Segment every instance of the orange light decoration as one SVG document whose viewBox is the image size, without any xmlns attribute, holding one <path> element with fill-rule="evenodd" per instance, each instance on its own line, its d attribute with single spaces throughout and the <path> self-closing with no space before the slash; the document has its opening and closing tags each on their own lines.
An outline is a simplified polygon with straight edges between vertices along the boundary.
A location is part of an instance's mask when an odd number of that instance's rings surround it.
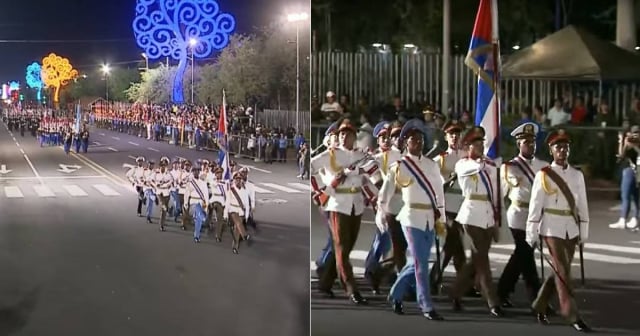
<svg viewBox="0 0 640 336">
<path fill-rule="evenodd" d="M 71 80 L 77 78 L 78 74 L 77 70 L 74 69 L 67 58 L 64 58 L 53 53 L 52 53 L 42 59 L 42 71 L 41 76 L 43 81 L 47 87 L 53 87 L 55 91 L 54 96 L 54 101 L 56 104 L 59 100 L 59 91 L 61 87 L 66 85 Z"/>
</svg>

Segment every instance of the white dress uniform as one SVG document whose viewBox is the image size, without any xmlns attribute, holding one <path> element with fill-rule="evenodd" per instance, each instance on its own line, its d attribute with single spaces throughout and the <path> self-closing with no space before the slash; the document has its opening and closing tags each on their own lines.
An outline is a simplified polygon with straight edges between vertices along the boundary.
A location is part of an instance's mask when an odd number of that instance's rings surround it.
<svg viewBox="0 0 640 336">
<path fill-rule="evenodd" d="M 459 210 L 456 221 L 464 225 L 470 225 L 479 227 L 484 229 L 492 227 L 496 224 L 494 212 L 498 201 L 495 196 L 497 196 L 497 170 L 493 163 L 484 159 L 480 160 L 474 160 L 466 158 L 457 162 L 455 166 L 455 171 L 458 176 L 458 183 L 461 189 L 464 199 Z M 483 183 L 480 174 L 483 174 L 487 185 Z"/>
<path fill-rule="evenodd" d="M 127 179 L 136 187 L 142 187 L 143 185 L 143 181 L 144 173 L 146 168 L 145 168 L 141 166 L 137 166 L 130 169 L 129 170 L 126 175 Z"/>
<path fill-rule="evenodd" d="M 228 195 L 223 213 L 225 219 L 232 221 L 234 229 L 233 232 L 233 243 L 232 248 L 234 249 L 234 253 L 237 253 L 241 237 L 247 237 L 242 220 L 244 219 L 248 219 L 250 212 L 250 206 L 249 193 L 246 188 L 238 188 L 233 182 L 229 189 Z"/>
<path fill-rule="evenodd" d="M 441 153 L 434 158 L 434 160 L 438 167 L 443 181 L 445 181 L 449 179 L 452 173 L 454 173 L 457 162 L 466 157 L 467 155 L 466 151 L 448 148 L 446 152 Z M 459 183 L 454 183 L 445 193 L 445 200 L 446 212 L 452 214 L 457 214 L 461 206 L 464 199 L 460 187 Z"/>
<path fill-rule="evenodd" d="M 510 161 L 503 164 L 500 171 L 501 176 L 500 180 L 501 184 L 502 195 L 510 200 L 510 205 L 507 210 L 507 221 L 510 228 L 521 230 L 525 230 L 527 221 L 531 195 L 531 191 L 536 173 L 545 167 L 549 165 L 549 163 L 534 157 L 533 159 L 529 160 L 519 155 Z"/>
</svg>

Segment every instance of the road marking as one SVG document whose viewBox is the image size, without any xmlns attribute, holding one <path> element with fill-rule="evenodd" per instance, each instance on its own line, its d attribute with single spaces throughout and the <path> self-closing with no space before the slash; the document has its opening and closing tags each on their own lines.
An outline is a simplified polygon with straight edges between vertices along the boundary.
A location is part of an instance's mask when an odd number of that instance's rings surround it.
<svg viewBox="0 0 640 336">
<path fill-rule="evenodd" d="M 119 193 L 108 186 L 103 184 L 92 185 L 96 189 L 105 196 L 120 196 L 120 193 Z"/>
<path fill-rule="evenodd" d="M 296 189 L 288 188 L 277 184 L 269 183 L 260 183 L 263 185 L 271 188 L 289 193 L 301 193 L 301 191 Z"/>
<path fill-rule="evenodd" d="M 139 146 L 139 144 L 138 143 L 130 142 L 132 141 L 128 142 L 130 144 L 135 146 Z"/>
<path fill-rule="evenodd" d="M 256 167 L 251 165 L 245 165 L 247 166 L 243 166 L 249 168 L 250 170 L 254 170 L 269 174 L 273 173 L 271 171 L 259 168 Z"/>
<path fill-rule="evenodd" d="M 265 189 L 259 187 L 254 184 L 253 189 L 254 187 L 255 192 L 261 194 L 274 194 L 274 192 L 269 190 Z"/>
<path fill-rule="evenodd" d="M 26 154 L 23 149 L 20 149 L 20 151 L 24 156 Z"/>
<path fill-rule="evenodd" d="M 120 140 L 120 138 L 118 137 L 112 136 L 111 138 L 115 140 Z"/>
<path fill-rule="evenodd" d="M 32 180 L 36 179 L 49 180 L 54 180 L 77 179 L 103 179 L 107 178 L 103 175 L 97 175 L 93 176 L 50 176 L 30 177 L 0 177 L 0 181 L 7 180 Z"/>
<path fill-rule="evenodd" d="M 159 150 L 149 147 L 147 149 L 155 152 L 159 152 Z"/>
<path fill-rule="evenodd" d="M 25 153 L 23 156 L 32 170 L 36 178 L 38 178 L 40 181 L 42 185 L 43 183 L 43 182 L 39 174 L 35 168 L 35 167 L 31 161 Z"/>
<path fill-rule="evenodd" d="M 88 194 L 78 186 L 76 185 L 64 185 L 63 187 L 71 196 L 75 197 L 79 197 L 88 196 Z"/>
<path fill-rule="evenodd" d="M 130 155 L 127 157 L 133 160 L 137 160 L 137 158 L 131 155 Z"/>
<path fill-rule="evenodd" d="M 288 183 L 288 184 L 293 186 L 307 191 L 311 191 L 311 188 L 309 184 L 305 184 L 296 182 L 292 183 Z"/>
<path fill-rule="evenodd" d="M 111 147 L 106 148 L 114 152 L 118 152 L 119 151 Z"/>
<path fill-rule="evenodd" d="M 99 135 L 104 136 L 106 135 L 103 133 L 99 133 Z"/>
<path fill-rule="evenodd" d="M 116 185 L 118 185 L 129 191 L 133 193 L 137 193 L 134 188 L 131 187 L 130 182 L 124 180 L 124 179 L 108 170 L 87 157 L 80 154 L 74 153 L 70 154 L 75 157 L 79 160 L 84 163 L 98 173 L 101 174 Z"/>
<path fill-rule="evenodd" d="M 21 147 L 19 143 L 17 141 L 16 143 L 17 147 Z"/>
<path fill-rule="evenodd" d="M 93 141 L 92 143 L 97 146 L 101 146 L 103 145 L 99 142 Z"/>
<path fill-rule="evenodd" d="M 584 251 L 583 256 L 585 260 L 595 261 L 607 263 L 620 264 L 640 264 L 640 258 L 636 259 L 627 257 L 615 256 L 595 253 Z M 498 249 L 505 249 L 511 251 L 516 247 L 512 244 L 501 244 L 497 245 L 493 245 L 492 247 Z M 550 254 L 546 247 L 544 250 L 545 255 L 549 256 Z M 594 245 L 600 245 L 600 247 L 607 246 L 604 244 L 591 244 Z M 585 244 L 585 248 L 589 248 L 589 243 Z M 619 248 L 616 252 L 623 252 Z M 635 248 L 629 247 L 628 249 L 637 249 Z M 624 252 L 627 253 L 636 253 L 634 252 Z M 609 251 L 613 251 L 613 249 L 609 249 Z"/>
<path fill-rule="evenodd" d="M 4 187 L 4 191 L 7 198 L 23 198 L 24 196 L 19 188 L 14 186 L 6 186 L 8 187 Z"/>
<path fill-rule="evenodd" d="M 36 193 L 39 197 L 55 197 L 55 195 L 51 189 L 47 186 L 43 184 L 39 185 L 37 185 L 33 186 L 33 188 Z"/>
</svg>

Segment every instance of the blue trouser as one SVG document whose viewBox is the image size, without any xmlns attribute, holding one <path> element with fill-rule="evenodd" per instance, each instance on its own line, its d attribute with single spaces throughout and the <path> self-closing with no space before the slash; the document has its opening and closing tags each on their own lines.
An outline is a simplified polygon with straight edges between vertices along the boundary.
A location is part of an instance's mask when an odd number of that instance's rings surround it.
<svg viewBox="0 0 640 336">
<path fill-rule="evenodd" d="M 145 194 L 146 202 L 146 215 L 147 219 L 150 219 L 153 212 L 153 207 L 155 202 L 156 196 L 152 190 L 151 189 L 147 189 L 144 193 Z"/>
<path fill-rule="evenodd" d="M 41 134 L 40 137 L 40 147 L 43 147 L 44 143 L 47 142 L 46 136 L 45 134 Z"/>
<path fill-rule="evenodd" d="M 413 280 L 415 279 L 416 287 L 417 301 L 423 313 L 433 311 L 433 305 L 430 294 L 429 273 L 430 273 L 429 262 L 430 255 L 435 236 L 433 230 L 426 229 L 427 231 L 410 227 L 402 226 L 408 244 L 408 248 L 413 256 L 414 263 L 407 263 L 401 271 L 396 281 L 392 287 L 389 296 L 396 301 L 402 301 L 405 293 L 409 291 Z"/>
<path fill-rule="evenodd" d="M 81 143 L 79 139 L 75 139 L 77 140 L 74 140 L 75 150 L 76 153 L 79 153 L 80 151 Z"/>
<path fill-rule="evenodd" d="M 330 257 L 333 253 L 333 241 L 328 221 L 329 221 L 329 212 L 321 211 L 324 218 L 325 216 L 327 227 L 329 232 L 327 242 L 320 254 L 316 260 L 316 266 L 319 268 L 324 266 L 326 262 Z"/>
<path fill-rule="evenodd" d="M 71 144 L 66 142 L 64 144 L 64 149 L 65 153 L 67 153 L 68 154 L 70 150 L 71 146 Z"/>
<path fill-rule="evenodd" d="M 88 149 L 88 144 L 89 146 L 88 139 L 84 139 L 86 140 L 82 140 L 82 149 L 84 153 L 87 153 Z"/>
<path fill-rule="evenodd" d="M 372 245 L 365 261 L 365 273 L 374 272 L 380 267 L 380 260 L 384 255 L 388 253 L 391 248 L 391 241 L 390 236 L 388 232 L 381 233 L 377 228 L 376 233 L 373 240 Z"/>
<path fill-rule="evenodd" d="M 170 196 L 172 200 L 170 203 L 171 205 L 170 207 L 172 211 L 171 210 L 170 216 L 174 216 L 174 218 L 176 218 L 180 215 L 182 208 L 180 202 L 179 194 L 177 190 L 170 192 Z"/>
<path fill-rule="evenodd" d="M 193 210 L 193 219 L 195 224 L 194 233 L 194 238 L 196 239 L 200 239 L 200 232 L 202 228 L 202 226 L 206 219 L 206 214 L 204 211 L 201 203 L 195 203 L 197 204 L 192 204 L 191 206 Z"/>
<path fill-rule="evenodd" d="M 629 167 L 622 170 L 621 189 L 621 198 L 622 202 L 621 211 L 620 217 L 626 219 L 628 216 L 630 211 L 631 201 L 635 206 L 635 212 L 633 217 L 638 218 L 640 214 L 639 207 L 640 202 L 639 197 L 639 190 L 637 185 L 635 173 L 633 169 Z"/>
<path fill-rule="evenodd" d="M 178 140 L 179 142 L 179 136 L 178 138 L 179 133 L 177 128 L 173 128 L 172 130 L 174 145 L 177 146 L 179 145 Z"/>
</svg>

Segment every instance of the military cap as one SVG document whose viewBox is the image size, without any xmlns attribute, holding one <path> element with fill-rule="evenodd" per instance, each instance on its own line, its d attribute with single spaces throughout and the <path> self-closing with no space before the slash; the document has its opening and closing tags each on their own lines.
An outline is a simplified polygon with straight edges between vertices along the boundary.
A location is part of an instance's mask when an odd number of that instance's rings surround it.
<svg viewBox="0 0 640 336">
<path fill-rule="evenodd" d="M 558 129 L 552 130 L 548 135 L 546 139 L 546 143 L 550 146 L 552 146 L 559 143 L 571 143 L 570 138 L 565 129 L 560 128 Z"/>
<path fill-rule="evenodd" d="M 150 165 L 154 165 L 155 163 L 155 161 L 153 160 L 149 160 L 148 163 Z"/>
<path fill-rule="evenodd" d="M 224 169 L 221 167 L 217 167 L 214 169 L 214 173 L 216 174 L 220 173 L 220 174 L 224 173 Z"/>
<path fill-rule="evenodd" d="M 183 162 L 185 166 L 192 166 L 192 162 L 189 160 L 184 160 Z"/>
<path fill-rule="evenodd" d="M 535 138 L 539 131 L 539 127 L 537 124 L 530 122 L 525 122 L 514 129 L 510 134 L 511 136 L 516 138 L 517 140 L 529 137 L 531 137 Z"/>
<path fill-rule="evenodd" d="M 339 120 L 338 132 L 346 131 L 350 131 L 354 133 L 356 133 L 356 129 L 350 119 L 346 118 L 345 118 L 340 121 Z"/>
<path fill-rule="evenodd" d="M 201 165 L 208 165 L 211 163 L 206 159 L 200 159 L 199 161 Z"/>
<path fill-rule="evenodd" d="M 336 121 L 329 126 L 325 132 L 325 136 L 333 135 L 333 134 L 337 133 L 338 125 L 338 124 Z"/>
<path fill-rule="evenodd" d="M 390 125 L 391 124 L 385 121 L 382 121 L 376 125 L 373 132 L 373 136 L 376 138 L 384 134 L 387 134 L 389 130 Z"/>
<path fill-rule="evenodd" d="M 392 136 L 398 134 L 402 131 L 403 126 L 402 122 L 398 121 L 394 121 L 390 126 L 390 135 Z"/>
<path fill-rule="evenodd" d="M 248 167 L 243 167 L 239 169 L 238 172 L 246 174 L 248 174 L 249 170 Z"/>
<path fill-rule="evenodd" d="M 233 173 L 232 178 L 235 179 L 243 179 L 242 173 L 239 171 L 237 171 Z"/>
<path fill-rule="evenodd" d="M 403 139 L 408 136 L 410 132 L 415 131 L 417 131 L 423 134 L 425 134 L 425 126 L 423 122 L 421 120 L 417 119 L 412 119 L 405 123 L 401 130 L 400 135 L 400 139 Z"/>
<path fill-rule="evenodd" d="M 434 114 L 435 112 L 432 106 L 429 105 L 425 107 L 422 112 L 424 114 Z"/>
<path fill-rule="evenodd" d="M 447 122 L 443 125 L 443 131 L 446 133 L 455 133 L 460 132 L 463 130 L 463 126 L 458 120 L 454 119 Z"/>
<path fill-rule="evenodd" d="M 480 126 L 475 126 L 465 131 L 461 138 L 462 145 L 463 144 L 468 144 L 477 140 L 484 140 L 485 134 L 485 129 Z"/>
<path fill-rule="evenodd" d="M 136 158 L 136 162 L 145 162 L 145 158 L 141 156 L 140 156 Z"/>
<path fill-rule="evenodd" d="M 170 159 L 168 157 L 164 156 L 160 158 L 160 164 L 163 164 L 168 165 L 170 163 Z"/>
</svg>

